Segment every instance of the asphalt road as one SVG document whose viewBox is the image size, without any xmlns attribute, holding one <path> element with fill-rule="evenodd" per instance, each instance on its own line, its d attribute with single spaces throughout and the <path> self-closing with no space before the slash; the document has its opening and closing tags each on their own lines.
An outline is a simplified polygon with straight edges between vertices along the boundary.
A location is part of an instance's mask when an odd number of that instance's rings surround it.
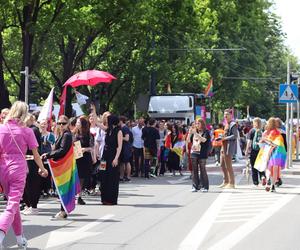
<svg viewBox="0 0 300 250">
<path fill-rule="evenodd" d="M 176 176 L 168 175 L 161 177 L 148 179 L 135 178 L 129 183 L 121 183 L 120 188 L 119 204 L 115 206 L 101 206 L 99 196 L 84 196 L 87 205 L 77 206 L 75 211 L 64 221 L 54 221 L 49 218 L 59 210 L 60 205 L 57 199 L 42 199 L 39 204 L 40 214 L 32 216 L 23 216 L 25 233 L 29 241 L 29 249 L 74 249 L 78 250 L 109 249 L 151 250 L 196 249 L 262 249 L 266 250 L 283 249 L 300 249 L 300 240 L 299 236 L 300 226 L 300 193 L 299 176 L 289 172 L 283 175 L 283 186 L 277 189 L 277 193 L 267 193 L 262 187 L 254 188 L 241 171 L 245 164 L 243 161 L 235 164 L 236 179 L 239 183 L 235 190 L 224 190 L 217 187 L 223 180 L 219 169 L 212 165 L 208 166 L 209 171 L 210 189 L 208 193 L 191 193 L 191 182 L 188 171 L 184 176 Z M 9 249 L 17 249 L 14 234 L 10 231 L 3 244 Z"/>
</svg>

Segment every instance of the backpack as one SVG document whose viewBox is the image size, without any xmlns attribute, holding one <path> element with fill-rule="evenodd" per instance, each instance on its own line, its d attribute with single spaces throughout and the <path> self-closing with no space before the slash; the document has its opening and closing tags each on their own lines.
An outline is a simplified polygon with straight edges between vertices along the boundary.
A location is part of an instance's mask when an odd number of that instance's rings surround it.
<svg viewBox="0 0 300 250">
<path fill-rule="evenodd" d="M 255 130 L 254 139 L 253 137 L 252 145 L 252 149 L 256 151 L 259 151 L 260 150 L 259 141 L 260 141 L 262 137 L 262 133 L 261 130 Z"/>
</svg>

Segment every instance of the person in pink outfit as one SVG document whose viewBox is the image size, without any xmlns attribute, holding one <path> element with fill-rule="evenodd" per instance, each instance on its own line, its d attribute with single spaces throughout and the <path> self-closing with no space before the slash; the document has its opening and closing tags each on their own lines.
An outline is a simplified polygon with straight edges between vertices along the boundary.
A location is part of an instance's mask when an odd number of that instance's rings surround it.
<svg viewBox="0 0 300 250">
<path fill-rule="evenodd" d="M 37 149 L 38 145 L 32 129 L 24 126 L 24 121 L 28 113 L 28 106 L 24 102 L 17 101 L 13 105 L 3 124 L 0 127 L 0 181 L 7 199 L 7 205 L 5 210 L 0 217 L 0 249 L 3 249 L 3 240 L 11 225 L 17 238 L 17 245 L 26 249 L 27 241 L 23 235 L 23 231 L 19 206 L 20 200 L 23 194 L 26 179 L 27 169 L 26 156 L 25 156 L 27 149 L 32 150 L 34 159 L 38 166 L 40 175 L 45 177 L 49 174 L 44 167 Z"/>
</svg>

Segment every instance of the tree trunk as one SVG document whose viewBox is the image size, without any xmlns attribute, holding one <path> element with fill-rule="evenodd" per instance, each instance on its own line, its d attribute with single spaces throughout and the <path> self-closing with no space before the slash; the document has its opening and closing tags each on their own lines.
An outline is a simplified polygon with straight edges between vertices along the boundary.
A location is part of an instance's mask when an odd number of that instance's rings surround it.
<svg viewBox="0 0 300 250">
<path fill-rule="evenodd" d="M 6 87 L 4 79 L 3 64 L 3 56 L 4 58 L 3 51 L 3 41 L 2 32 L 0 32 L 0 110 L 4 108 L 8 108 L 12 105 L 11 104 L 9 100 L 9 93 Z"/>
</svg>

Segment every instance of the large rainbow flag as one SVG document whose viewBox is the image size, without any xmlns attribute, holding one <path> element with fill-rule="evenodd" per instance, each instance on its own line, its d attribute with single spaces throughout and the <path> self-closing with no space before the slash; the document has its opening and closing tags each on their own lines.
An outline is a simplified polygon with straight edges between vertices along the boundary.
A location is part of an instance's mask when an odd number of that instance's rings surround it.
<svg viewBox="0 0 300 250">
<path fill-rule="evenodd" d="M 254 168 L 258 169 L 259 171 L 263 171 L 263 166 L 266 168 L 270 169 L 274 166 L 280 167 L 281 169 L 285 168 L 287 152 L 286 152 L 284 144 L 284 140 L 281 134 L 281 132 L 276 129 L 272 129 L 265 137 L 266 139 L 272 143 L 275 147 L 272 146 L 268 144 L 266 144 L 262 147 L 261 148 L 255 162 Z"/>
<path fill-rule="evenodd" d="M 71 147 L 67 154 L 62 158 L 56 161 L 49 159 L 48 161 L 50 168 L 51 173 L 59 196 L 63 207 L 67 215 L 75 209 L 75 197 L 80 191 L 80 183 L 77 170 L 76 161 L 74 155 L 73 147 Z"/>
</svg>

